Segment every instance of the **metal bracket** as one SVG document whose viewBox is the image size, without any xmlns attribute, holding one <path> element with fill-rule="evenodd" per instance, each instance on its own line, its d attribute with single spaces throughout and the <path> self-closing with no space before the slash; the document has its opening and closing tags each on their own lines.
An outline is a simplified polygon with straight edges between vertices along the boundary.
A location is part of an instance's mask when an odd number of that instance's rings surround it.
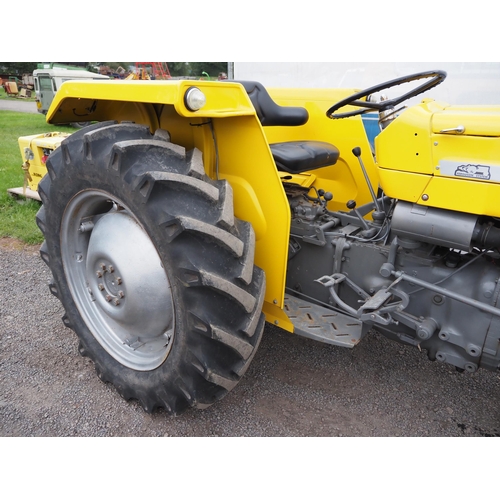
<svg viewBox="0 0 500 500">
<path fill-rule="evenodd" d="M 409 296 L 404 292 L 393 288 L 403 279 L 396 279 L 388 288 L 381 288 L 378 292 L 371 296 L 342 273 L 336 273 L 330 276 L 323 276 L 315 281 L 328 288 L 333 299 L 336 304 L 350 314 L 354 315 L 362 321 L 386 325 L 397 322 L 390 314 L 403 311 L 409 304 L 410 300 Z M 357 310 L 341 300 L 335 288 L 342 282 L 344 282 L 361 297 L 364 303 Z M 401 301 L 388 303 L 392 297 L 399 297 Z"/>
</svg>

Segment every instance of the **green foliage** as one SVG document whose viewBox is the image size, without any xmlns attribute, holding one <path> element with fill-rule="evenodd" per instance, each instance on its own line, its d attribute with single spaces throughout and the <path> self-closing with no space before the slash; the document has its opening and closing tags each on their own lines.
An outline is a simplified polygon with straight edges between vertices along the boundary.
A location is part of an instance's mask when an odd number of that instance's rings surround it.
<svg viewBox="0 0 500 500">
<path fill-rule="evenodd" d="M 0 62 L 0 72 L 2 73 L 15 74 L 20 76 L 24 73 L 32 73 L 37 67 L 38 62 Z"/>
<path fill-rule="evenodd" d="M 24 174 L 21 167 L 23 161 L 17 139 L 22 136 L 58 131 L 72 133 L 76 129 L 66 126 L 56 126 L 47 124 L 43 115 L 37 114 L 12 112 L 0 110 L 0 237 L 8 236 L 19 239 L 28 244 L 34 244 L 43 242 L 43 237 L 35 222 L 35 216 L 41 204 L 34 200 L 16 200 L 7 193 L 8 188 L 24 186 Z"/>
<path fill-rule="evenodd" d="M 188 76 L 190 71 L 189 64 L 190 63 L 184 62 L 168 62 L 166 63 L 169 69 L 171 76 Z"/>
<path fill-rule="evenodd" d="M 184 76 L 201 77 L 204 72 L 215 78 L 222 72 L 228 73 L 228 62 L 167 62 L 170 74 L 173 76 Z M 40 63 L 32 62 L 0 62 L 0 72 L 12 74 L 16 74 L 20 76 L 24 73 L 32 73 Z M 103 65 L 115 69 L 120 66 L 127 70 L 129 66 L 135 66 L 135 62 L 103 62 L 101 63 L 85 63 L 89 70 L 97 65 Z M 59 63 L 62 64 L 77 64 L 75 63 Z"/>
<path fill-rule="evenodd" d="M 227 73 L 228 69 L 227 66 L 227 62 L 190 62 L 189 64 L 191 69 L 191 76 L 197 76 L 201 77 L 203 72 L 208 73 L 212 77 L 218 77 L 219 73 L 223 72 Z"/>
<path fill-rule="evenodd" d="M 184 76 L 201 77 L 203 72 L 207 73 L 212 77 L 217 77 L 219 73 L 228 71 L 227 62 L 167 62 L 167 63 L 171 76 Z"/>
<path fill-rule="evenodd" d="M 123 69 L 128 70 L 130 66 L 135 66 L 135 62 L 100 62 L 98 63 L 92 63 L 93 65 L 98 66 L 107 66 L 112 69 L 114 70 L 118 68 L 118 67 L 122 67 Z"/>
</svg>

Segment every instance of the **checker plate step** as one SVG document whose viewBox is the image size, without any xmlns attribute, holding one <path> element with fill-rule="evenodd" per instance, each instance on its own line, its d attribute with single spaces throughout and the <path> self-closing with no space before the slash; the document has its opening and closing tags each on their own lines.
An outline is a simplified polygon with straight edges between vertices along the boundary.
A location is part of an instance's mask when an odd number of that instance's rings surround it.
<svg viewBox="0 0 500 500">
<path fill-rule="evenodd" d="M 326 343 L 339 346 L 351 348 L 358 344 L 362 337 L 362 322 L 352 317 L 309 302 L 287 294 L 285 294 L 284 309 L 295 328 L 294 333 L 301 336 Z"/>
</svg>

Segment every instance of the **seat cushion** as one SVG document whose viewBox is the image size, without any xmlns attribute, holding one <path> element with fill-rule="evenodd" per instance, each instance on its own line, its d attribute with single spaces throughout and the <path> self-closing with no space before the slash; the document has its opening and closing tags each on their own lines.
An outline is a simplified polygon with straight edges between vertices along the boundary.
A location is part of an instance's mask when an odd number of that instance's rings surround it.
<svg viewBox="0 0 500 500">
<path fill-rule="evenodd" d="M 253 81 L 235 81 L 243 85 L 256 111 L 258 118 L 263 126 L 298 126 L 307 123 L 309 115 L 308 111 L 302 107 L 281 106 L 274 102 L 264 86 L 261 83 Z"/>
<path fill-rule="evenodd" d="M 331 144 L 325 142 L 315 141 L 295 141 L 289 142 L 270 144 L 270 148 L 277 166 L 278 170 L 285 171 L 294 174 L 303 172 L 335 164 L 339 156 L 339 150 Z"/>
</svg>

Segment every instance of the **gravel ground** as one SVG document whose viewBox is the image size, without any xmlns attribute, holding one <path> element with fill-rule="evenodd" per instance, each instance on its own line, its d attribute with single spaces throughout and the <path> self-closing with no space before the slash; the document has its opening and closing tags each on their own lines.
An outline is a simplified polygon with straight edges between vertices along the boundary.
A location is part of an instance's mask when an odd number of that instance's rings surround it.
<svg viewBox="0 0 500 500">
<path fill-rule="evenodd" d="M 263 340 L 250 368 L 240 384 L 220 402 L 204 411 L 192 410 L 178 417 L 169 417 L 162 410 L 148 416 L 135 401 L 123 401 L 111 385 L 102 383 L 96 376 L 92 362 L 80 356 L 76 336 L 61 322 L 62 306 L 48 291 L 49 271 L 38 256 L 38 247 L 24 247 L 13 240 L 2 239 L 0 246 L 0 436 L 428 436 L 500 436 L 499 374 L 480 370 L 474 374 L 460 374 L 449 365 L 428 362 L 424 352 L 402 346 L 377 335 L 369 335 L 353 350 L 317 343 L 267 325 Z"/>
</svg>

